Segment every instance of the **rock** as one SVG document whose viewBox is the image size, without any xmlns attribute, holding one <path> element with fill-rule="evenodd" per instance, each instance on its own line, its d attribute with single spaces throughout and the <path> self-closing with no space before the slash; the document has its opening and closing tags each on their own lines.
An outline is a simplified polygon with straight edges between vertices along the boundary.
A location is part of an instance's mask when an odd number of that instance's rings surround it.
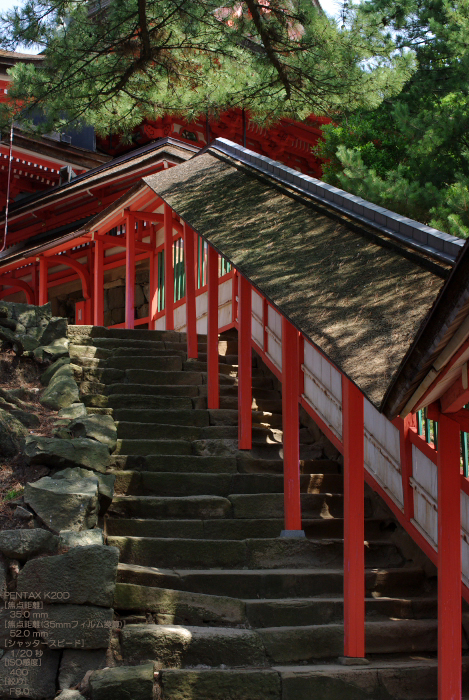
<svg viewBox="0 0 469 700">
<path fill-rule="evenodd" d="M 65 602 L 68 604 L 95 605 L 108 608 L 112 607 L 117 574 L 118 556 L 118 548 L 101 545 L 77 547 L 64 554 L 34 559 L 27 562 L 18 575 L 17 591 L 41 593 L 41 599 L 47 602 L 61 604 Z M 57 595 L 55 599 L 50 599 L 50 594 Z"/>
<path fill-rule="evenodd" d="M 106 649 L 109 645 L 112 629 L 113 609 L 93 606 L 71 604 L 45 605 L 43 610 L 48 617 L 33 621 L 39 633 L 46 632 L 44 642 L 51 648 L 68 648 L 75 649 L 79 647 L 85 649 Z"/>
<path fill-rule="evenodd" d="M 102 415 L 96 414 L 73 420 L 69 425 L 68 429 L 73 437 L 85 437 L 93 439 L 106 445 L 112 453 L 115 449 L 117 444 L 117 429 L 113 418 L 109 415 Z"/>
<path fill-rule="evenodd" d="M 0 398 L 0 408 L 8 412 L 15 418 L 21 422 L 25 427 L 30 428 L 36 428 L 40 426 L 40 421 L 37 415 L 33 413 L 19 409 L 16 405 L 5 402 L 4 400 Z"/>
<path fill-rule="evenodd" d="M 0 560 L 0 599 L 4 598 L 3 597 L 3 593 L 6 589 L 8 571 L 8 567 L 7 563 L 3 560 Z"/>
<path fill-rule="evenodd" d="M 77 690 L 65 689 L 57 696 L 56 696 L 55 700 L 85 700 L 84 696 Z"/>
<path fill-rule="evenodd" d="M 86 673 L 106 666 L 106 652 L 98 650 L 93 651 L 85 650 L 73 650 L 65 649 L 61 661 L 59 676 L 59 687 L 61 690 L 77 686 L 81 683 Z M 70 692 L 78 692 L 76 691 L 67 691 Z"/>
<path fill-rule="evenodd" d="M 118 309 L 125 307 L 125 286 L 116 286 L 116 287 L 109 289 L 107 293 L 108 303 L 109 310 Z"/>
<path fill-rule="evenodd" d="M 7 558 L 23 561 L 40 554 L 52 554 L 57 552 L 59 538 L 49 531 L 39 528 L 24 530 L 4 530 L 0 532 L 0 550 Z"/>
<path fill-rule="evenodd" d="M 17 321 L 18 325 L 18 331 L 23 333 L 28 332 L 29 335 L 37 337 L 38 342 L 47 327 L 52 316 L 51 306 L 50 302 L 41 306 L 36 306 L 13 302 L 2 302 L 2 306 L 7 309 L 9 317 Z"/>
<path fill-rule="evenodd" d="M 33 483 L 27 483 L 24 492 L 24 500 L 34 511 L 37 515 L 53 532 L 58 533 L 62 530 L 74 530 L 78 531 L 92 528 L 97 524 L 98 512 L 98 478 L 84 478 L 77 476 L 72 476 L 68 478 L 58 478 L 44 477 Z"/>
<path fill-rule="evenodd" d="M 0 453 L 4 458 L 13 457 L 23 450 L 28 432 L 24 425 L 16 418 L 6 411 L 0 408 Z"/>
<path fill-rule="evenodd" d="M 43 386 L 47 386 L 54 375 L 61 367 L 65 365 L 70 364 L 70 357 L 65 356 L 60 358 L 53 363 L 44 371 L 40 377 L 40 381 Z"/>
<path fill-rule="evenodd" d="M 42 395 L 39 401 L 42 405 L 55 410 L 66 408 L 79 401 L 79 392 L 77 384 L 74 378 L 74 374 L 71 366 L 66 364 L 56 371 Z"/>
<path fill-rule="evenodd" d="M 3 318 L 4 319 L 0 319 L 0 326 L 4 328 L 6 328 L 10 330 L 14 333 L 15 332 L 17 327 L 17 323 L 13 319 Z"/>
<path fill-rule="evenodd" d="M 100 545 L 104 545 L 104 540 L 103 531 L 99 528 L 95 528 L 91 530 L 84 530 L 80 532 L 77 532 L 73 530 L 64 530 L 60 532 L 59 547 L 60 553 L 64 553 L 72 548 L 81 546 Z"/>
<path fill-rule="evenodd" d="M 152 662 L 138 666 L 108 668 L 94 672 L 90 678 L 91 700 L 130 700 L 152 700 L 153 695 L 154 668 Z"/>
<path fill-rule="evenodd" d="M 69 340 L 65 338 L 60 338 L 47 345 L 39 345 L 33 352 L 34 358 L 40 362 L 53 362 L 60 358 L 68 355 Z"/>
<path fill-rule="evenodd" d="M 14 517 L 26 521 L 32 520 L 33 516 L 34 517 L 32 512 L 25 508 L 21 506 L 17 506 L 14 512 Z"/>
<path fill-rule="evenodd" d="M 81 468 L 68 468 L 54 474 L 54 478 L 72 478 L 74 477 L 98 479 L 98 491 L 100 503 L 99 515 L 103 515 L 112 502 L 114 491 L 114 487 L 116 476 L 112 474 L 103 474 L 85 469 Z"/>
<path fill-rule="evenodd" d="M 145 299 L 142 287 L 140 285 L 136 285 L 135 288 L 135 297 L 134 304 L 136 308 L 137 308 L 145 304 Z"/>
<path fill-rule="evenodd" d="M 40 340 L 40 345 L 44 346 L 48 346 L 67 337 L 68 327 L 67 319 L 62 317 L 52 317 L 42 334 Z"/>
<path fill-rule="evenodd" d="M 58 414 L 59 418 L 62 418 L 72 420 L 77 418 L 82 417 L 87 415 L 87 411 L 85 405 L 82 403 L 75 403 L 70 406 L 66 408 L 59 410 Z"/>
<path fill-rule="evenodd" d="M 60 469 L 70 467 L 83 467 L 98 472 L 105 473 L 110 460 L 108 448 L 94 440 L 83 438 L 64 440 L 53 438 L 37 437 L 33 438 L 29 437 L 25 444 L 25 452 L 30 464 L 42 464 Z"/>
<path fill-rule="evenodd" d="M 42 651 L 42 656 L 36 656 L 36 652 L 33 650 L 33 659 L 38 664 L 26 667 L 27 671 L 26 675 L 21 677 L 22 686 L 16 686 L 16 690 L 21 687 L 28 691 L 17 697 L 27 697 L 31 700 L 44 700 L 44 698 L 54 698 L 56 691 L 56 680 L 61 652 L 48 650 Z M 12 676 L 12 665 L 14 662 L 15 655 L 14 651 L 7 651 L 0 660 L 0 696 L 11 698 L 16 696 L 9 694 L 12 687 L 10 683 Z"/>
<path fill-rule="evenodd" d="M 1 306 L 0 309 L 0 318 L 4 319 L 7 318 L 8 318 L 8 310 L 5 306 Z"/>
<path fill-rule="evenodd" d="M 0 397 L 9 403 L 14 404 L 18 407 L 26 410 L 31 407 L 24 402 L 33 401 L 37 396 L 38 389 L 34 390 L 31 390 L 23 388 L 8 389 L 0 388 Z"/>
</svg>

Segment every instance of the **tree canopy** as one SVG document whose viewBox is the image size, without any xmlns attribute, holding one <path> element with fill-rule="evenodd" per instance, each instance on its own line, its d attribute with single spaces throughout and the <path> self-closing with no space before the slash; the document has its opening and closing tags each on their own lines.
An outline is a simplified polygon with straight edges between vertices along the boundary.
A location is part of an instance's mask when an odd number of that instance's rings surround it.
<svg viewBox="0 0 469 700">
<path fill-rule="evenodd" d="M 129 132 L 145 118 L 156 118 L 167 113 L 181 113 L 190 118 L 203 113 L 215 114 L 221 110 L 235 106 L 249 109 L 254 118 L 273 121 L 284 115 L 302 120 L 312 113 L 331 115 L 379 105 L 384 98 L 397 94 L 411 75 L 414 65 L 412 54 L 397 47 L 393 37 L 382 32 L 372 17 L 353 18 L 342 29 L 309 0 L 229 0 L 221 6 L 217 0 L 28 0 L 23 7 L 5 14 L 0 21 L 0 43 L 3 48 L 13 50 L 19 44 L 40 45 L 46 57 L 41 65 L 17 65 L 13 70 L 14 84 L 10 94 L 12 104 L 3 107 L 3 120 L 11 119 L 11 109 L 26 115 L 39 107 L 47 117 L 47 127 L 57 128 L 66 123 L 83 121 L 94 126 L 101 134 Z"/>
<path fill-rule="evenodd" d="M 359 109 L 336 119 L 336 123 L 325 128 L 325 141 L 319 148 L 321 155 L 329 160 L 324 169 L 324 179 L 367 199 L 458 236 L 469 237 L 469 53 L 469 0 L 369 0 L 358 8 L 357 15 L 380 22 L 383 31 L 390 31 L 400 51 L 410 51 L 416 56 L 417 68 L 405 85 L 399 96 L 386 100 L 375 110 Z"/>
</svg>

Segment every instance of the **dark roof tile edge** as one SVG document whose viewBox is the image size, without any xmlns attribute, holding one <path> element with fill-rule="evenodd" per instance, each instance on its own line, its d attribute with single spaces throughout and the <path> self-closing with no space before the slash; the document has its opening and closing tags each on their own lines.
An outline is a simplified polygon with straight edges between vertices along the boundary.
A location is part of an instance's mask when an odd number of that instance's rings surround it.
<svg viewBox="0 0 469 700">
<path fill-rule="evenodd" d="M 209 149 L 219 150 L 222 154 L 238 160 L 289 186 L 293 186 L 308 195 L 324 201 L 328 204 L 360 220 L 378 227 L 389 236 L 407 243 L 412 247 L 453 265 L 461 249 L 465 244 L 464 240 L 448 234 L 386 209 L 322 181 L 299 172 L 279 162 L 256 153 L 224 138 L 218 138 L 210 144 Z"/>
</svg>

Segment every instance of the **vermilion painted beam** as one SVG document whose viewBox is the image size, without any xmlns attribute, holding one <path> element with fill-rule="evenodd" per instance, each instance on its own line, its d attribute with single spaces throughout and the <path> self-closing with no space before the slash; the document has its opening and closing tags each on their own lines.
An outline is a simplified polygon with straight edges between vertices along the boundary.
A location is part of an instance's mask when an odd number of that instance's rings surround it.
<svg viewBox="0 0 469 700">
<path fill-rule="evenodd" d="M 300 480 L 299 451 L 299 332 L 286 318 L 282 316 L 282 411 L 283 433 L 284 469 L 284 498 L 285 522 L 283 536 L 304 536 L 301 519 Z"/>
<path fill-rule="evenodd" d="M 164 214 L 152 213 L 145 212 L 139 211 L 131 211 L 132 215 L 138 220 L 146 221 L 154 223 L 164 223 Z"/>
<path fill-rule="evenodd" d="M 252 449 L 252 361 L 251 342 L 252 300 L 251 283 L 240 273 L 238 284 L 238 448 L 248 450 Z"/>
<path fill-rule="evenodd" d="M 363 394 L 348 378 L 342 375 L 343 440 L 344 446 L 344 657 L 363 658 L 365 654 L 365 568 L 364 545 L 364 409 Z"/>
<path fill-rule="evenodd" d="M 445 413 L 453 413 L 463 408 L 469 401 L 468 370 L 467 363 L 463 363 L 461 376 L 452 384 L 440 398 L 440 403 L 441 411 Z"/>
<path fill-rule="evenodd" d="M 209 409 L 219 409 L 219 386 L 218 331 L 218 253 L 210 244 L 208 247 L 208 264 L 207 268 L 208 290 L 207 340 L 207 373 L 208 395 L 207 404 Z"/>
<path fill-rule="evenodd" d="M 186 287 L 186 324 L 187 346 L 187 354 L 188 358 L 198 358 L 196 306 L 195 264 L 194 245 L 195 237 L 192 228 L 186 223 L 184 223 L 184 259 Z"/>
<path fill-rule="evenodd" d="M 414 516 L 414 495 L 412 486 L 410 480 L 413 474 L 412 463 L 412 444 L 410 435 L 411 429 L 416 427 L 416 414 L 410 414 L 404 419 L 398 419 L 397 424 L 400 434 L 400 444 L 401 472 L 403 488 L 404 509 L 404 513 L 409 522 Z"/>
<path fill-rule="evenodd" d="M 102 242 L 98 237 L 94 242 L 94 291 L 93 295 L 94 309 L 94 325 L 99 326 L 104 326 L 104 247 Z"/>
<path fill-rule="evenodd" d="M 26 302 L 29 304 L 34 304 L 35 299 L 34 295 L 34 291 L 32 287 L 25 282 L 14 277 L 2 276 L 0 279 L 1 284 L 5 286 L 10 286 L 21 290 L 25 292 L 26 298 Z M 14 293 L 12 290 L 10 293 Z"/>
<path fill-rule="evenodd" d="M 438 616 L 438 700 L 460 700 L 461 696 L 462 635 L 461 631 L 462 619 L 461 599 L 462 595 L 461 576 L 460 470 L 460 425 L 446 414 L 441 414 L 439 422 L 438 441 Z"/>
<path fill-rule="evenodd" d="M 459 424 L 461 431 L 465 432 L 469 432 L 469 410 L 464 408 L 449 414 L 450 418 Z M 427 407 L 427 416 L 429 420 L 438 421 L 441 419 L 442 412 L 440 410 L 438 402 L 434 402 Z"/>
<path fill-rule="evenodd" d="M 41 306 L 46 304 L 48 300 L 47 278 L 48 274 L 48 268 L 47 261 L 42 255 L 39 259 L 39 305 Z"/>
<path fill-rule="evenodd" d="M 125 327 L 128 329 L 133 329 L 135 325 L 135 265 L 136 261 L 135 240 L 136 235 L 135 224 L 135 220 L 132 215 L 126 215 L 126 260 L 125 315 Z"/>
<path fill-rule="evenodd" d="M 174 279 L 173 256 L 173 220 L 171 208 L 165 202 L 164 207 L 164 226 L 165 248 L 164 259 L 165 281 L 165 330 L 174 330 Z"/>
</svg>

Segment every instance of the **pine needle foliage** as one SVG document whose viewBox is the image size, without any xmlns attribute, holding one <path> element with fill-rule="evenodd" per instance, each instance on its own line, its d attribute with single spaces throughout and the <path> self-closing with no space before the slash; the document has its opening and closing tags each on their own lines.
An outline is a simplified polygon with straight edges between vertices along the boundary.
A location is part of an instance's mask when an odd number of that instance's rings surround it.
<svg viewBox="0 0 469 700">
<path fill-rule="evenodd" d="M 212 0 L 28 0 L 23 7 L 7 13 L 0 20 L 0 46 L 13 51 L 18 44 L 40 45 L 46 57 L 41 65 L 17 65 L 12 71 L 15 82 L 10 94 L 13 103 L 2 112 L 3 123 L 19 112 L 24 119 L 40 108 L 48 119 L 41 127 L 59 130 L 68 124 L 84 122 L 94 125 L 99 134 L 128 133 L 145 118 L 154 119 L 166 114 L 180 114 L 190 119 L 201 114 L 216 116 L 220 111 L 233 107 L 247 107 L 254 118 L 267 124 L 285 115 L 301 121 L 311 114 L 329 115 L 360 108 L 373 109 L 386 98 L 398 93 L 414 69 L 413 56 L 408 52 L 397 50 L 394 39 L 376 30 L 376 23 L 367 18 L 353 21 L 341 29 L 310 0 L 229 0 L 222 6 Z"/>
<path fill-rule="evenodd" d="M 325 140 L 318 149 L 320 155 L 328 160 L 323 172 L 325 180 L 381 205 L 463 238 L 469 237 L 469 52 L 469 0 L 432 0 L 426 3 L 419 0 L 369 0 L 358 8 L 357 13 L 369 18 L 374 17 L 380 23 L 383 34 L 392 34 L 399 50 L 412 52 L 416 57 L 417 67 L 400 94 L 391 100 L 386 98 L 376 110 L 357 110 L 352 114 L 344 114 L 324 130 Z"/>
</svg>

